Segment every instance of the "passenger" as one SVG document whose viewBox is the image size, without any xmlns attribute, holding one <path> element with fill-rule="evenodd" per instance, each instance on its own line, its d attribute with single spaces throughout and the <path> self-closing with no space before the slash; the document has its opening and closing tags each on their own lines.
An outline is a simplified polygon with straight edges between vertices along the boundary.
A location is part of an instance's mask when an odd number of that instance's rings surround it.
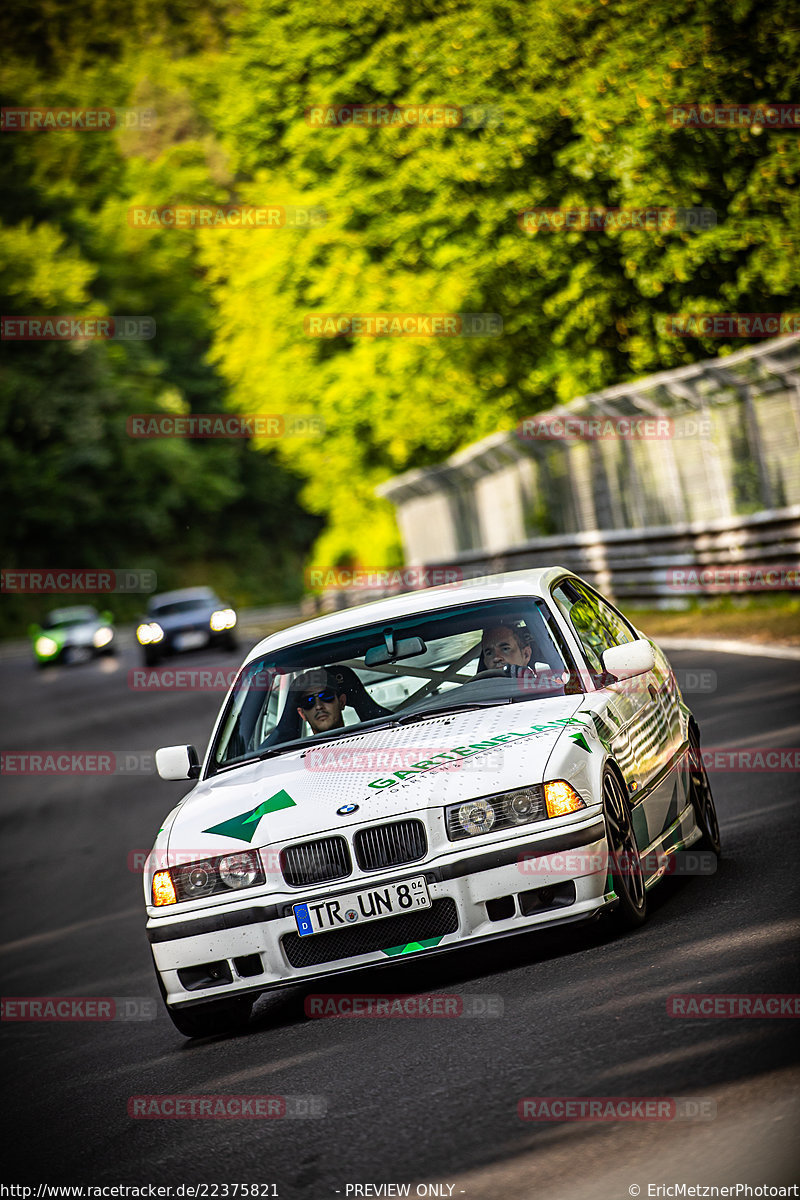
<svg viewBox="0 0 800 1200">
<path fill-rule="evenodd" d="M 297 712 L 309 725 L 314 734 L 344 727 L 343 711 L 347 704 L 346 694 L 339 691 L 339 684 L 335 677 L 323 668 L 315 668 L 299 677 L 293 684 L 293 691 L 299 702 Z"/>
<path fill-rule="evenodd" d="M 483 666 L 486 670 L 509 668 L 507 673 L 511 675 L 534 675 L 533 669 L 529 665 L 531 657 L 531 638 L 525 626 L 500 625 L 484 630 L 481 648 L 481 658 Z"/>
</svg>

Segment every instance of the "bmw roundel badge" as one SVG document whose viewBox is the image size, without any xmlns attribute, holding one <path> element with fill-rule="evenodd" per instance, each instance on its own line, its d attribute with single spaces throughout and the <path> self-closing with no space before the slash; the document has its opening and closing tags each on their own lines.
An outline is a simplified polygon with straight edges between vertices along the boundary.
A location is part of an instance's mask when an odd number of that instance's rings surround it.
<svg viewBox="0 0 800 1200">
<path fill-rule="evenodd" d="M 336 810 L 338 815 L 348 815 L 359 810 L 359 805 L 355 804 L 345 804 Z"/>
</svg>

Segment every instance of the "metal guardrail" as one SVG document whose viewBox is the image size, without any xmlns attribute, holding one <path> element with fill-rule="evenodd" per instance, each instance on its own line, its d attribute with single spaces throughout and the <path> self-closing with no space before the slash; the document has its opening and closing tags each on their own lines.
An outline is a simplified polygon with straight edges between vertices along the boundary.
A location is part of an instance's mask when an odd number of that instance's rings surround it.
<svg viewBox="0 0 800 1200">
<path fill-rule="evenodd" d="M 744 594 L 775 590 L 775 580 L 757 568 L 783 569 L 780 588 L 800 591 L 800 505 L 743 517 L 630 530 L 609 530 L 542 537 L 497 552 L 471 551 L 414 570 L 415 575 L 431 572 L 456 582 L 557 564 L 569 568 L 618 602 L 654 603 L 658 607 L 684 607 L 692 597 L 732 592 Z M 333 611 L 408 589 L 375 588 L 327 591 L 319 598 L 317 611 Z"/>
</svg>

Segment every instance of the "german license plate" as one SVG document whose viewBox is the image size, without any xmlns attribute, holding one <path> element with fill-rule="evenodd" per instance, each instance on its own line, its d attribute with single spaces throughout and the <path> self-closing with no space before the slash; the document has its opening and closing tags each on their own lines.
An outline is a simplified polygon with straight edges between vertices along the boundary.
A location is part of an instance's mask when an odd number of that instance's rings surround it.
<svg viewBox="0 0 800 1200">
<path fill-rule="evenodd" d="M 174 640 L 176 649 L 181 650 L 188 650 L 198 648 L 205 645 L 208 639 L 206 635 L 201 632 L 191 631 L 176 635 Z"/>
<path fill-rule="evenodd" d="M 341 929 L 391 916 L 395 916 L 430 907 L 431 903 L 425 877 L 419 877 L 407 881 L 376 887 L 327 900 L 313 901 L 292 905 L 299 936 L 306 936 Z"/>
</svg>

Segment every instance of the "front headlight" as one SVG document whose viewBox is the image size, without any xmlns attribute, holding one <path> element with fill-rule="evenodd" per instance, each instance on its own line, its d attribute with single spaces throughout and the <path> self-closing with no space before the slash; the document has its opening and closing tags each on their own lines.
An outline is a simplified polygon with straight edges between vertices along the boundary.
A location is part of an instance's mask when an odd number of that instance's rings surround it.
<svg viewBox="0 0 800 1200">
<path fill-rule="evenodd" d="M 110 628 L 105 627 L 97 629 L 93 635 L 93 644 L 95 648 L 99 649 L 109 644 L 113 637 L 113 632 Z"/>
<path fill-rule="evenodd" d="M 257 851 L 251 850 L 193 862 L 160 871 L 154 876 L 152 889 L 154 906 L 161 906 L 244 888 L 265 882 L 264 870 Z"/>
<path fill-rule="evenodd" d="M 541 784 L 476 799 L 447 807 L 444 812 L 449 840 L 462 840 L 479 834 L 513 828 L 528 823 L 545 819 L 548 815 L 545 803 L 544 789 Z"/>
<path fill-rule="evenodd" d="M 58 651 L 59 647 L 57 642 L 53 639 L 44 635 L 37 638 L 35 644 L 35 652 L 41 657 L 50 657 Z"/>
<path fill-rule="evenodd" d="M 164 632 L 160 625 L 156 622 L 142 623 L 137 627 L 136 634 L 138 642 L 142 645 L 156 644 L 163 640 L 164 636 Z"/>
<path fill-rule="evenodd" d="M 218 610 L 213 613 L 210 618 L 210 627 L 213 632 L 220 632 L 232 628 L 236 624 L 237 618 L 235 612 L 229 608 L 222 610 Z"/>
</svg>

